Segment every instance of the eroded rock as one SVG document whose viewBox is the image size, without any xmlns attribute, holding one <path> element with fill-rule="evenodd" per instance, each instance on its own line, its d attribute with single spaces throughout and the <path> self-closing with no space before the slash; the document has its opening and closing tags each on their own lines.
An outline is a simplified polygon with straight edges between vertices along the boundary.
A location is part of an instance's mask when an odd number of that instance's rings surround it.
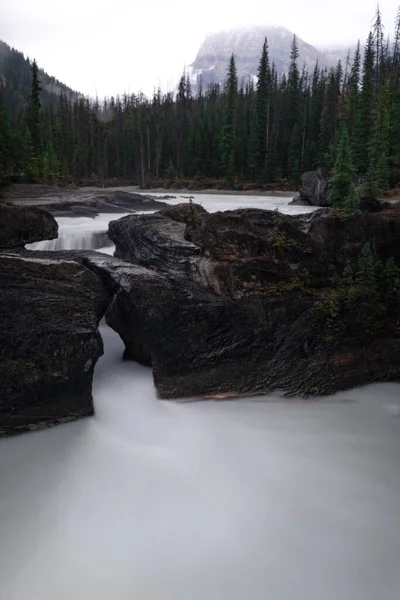
<svg viewBox="0 0 400 600">
<path fill-rule="evenodd" d="M 400 336 L 395 325 L 399 316 L 399 306 L 396 302 L 383 314 L 377 306 L 372 305 L 370 290 L 356 283 L 357 306 L 349 309 L 344 298 L 344 313 L 338 317 L 331 310 L 331 297 L 336 292 L 335 273 L 341 273 L 348 260 L 353 261 L 355 266 L 365 242 L 369 241 L 382 261 L 393 255 L 400 264 L 398 252 L 400 213 L 394 209 L 375 214 L 349 216 L 340 212 L 323 210 L 306 218 L 285 216 L 270 212 L 251 209 L 211 214 L 201 212 L 185 226 L 180 208 L 173 219 L 169 208 L 169 219 L 164 215 L 129 217 L 110 224 L 109 235 L 116 244 L 118 255 L 149 269 L 155 276 L 147 279 L 140 298 L 140 276 L 127 293 L 116 296 L 110 313 L 119 316 L 108 321 L 125 339 L 134 339 L 134 318 L 141 323 L 141 339 L 152 364 L 155 383 L 161 397 L 264 393 L 278 389 L 290 394 L 311 395 L 329 393 L 375 381 L 391 381 L 400 379 Z M 138 300 L 130 301 L 132 290 L 142 304 L 138 312 Z M 365 322 L 375 314 L 373 329 Z M 200 265 L 205 265 L 207 275 L 202 277 Z"/>
<path fill-rule="evenodd" d="M 0 259 L 0 436 L 57 424 L 93 414 L 92 381 L 94 366 L 104 350 L 98 329 L 98 322 L 104 314 L 111 297 L 97 276 L 81 265 L 70 260 L 37 259 L 34 252 L 26 252 L 26 256 L 3 253 Z"/>
<path fill-rule="evenodd" d="M 0 248 L 4 249 L 21 247 L 27 244 L 44 240 L 49 240 L 57 238 L 58 232 L 58 225 L 54 217 L 45 211 L 35 207 L 18 207 L 10 205 L 4 203 L 0 203 Z"/>
</svg>

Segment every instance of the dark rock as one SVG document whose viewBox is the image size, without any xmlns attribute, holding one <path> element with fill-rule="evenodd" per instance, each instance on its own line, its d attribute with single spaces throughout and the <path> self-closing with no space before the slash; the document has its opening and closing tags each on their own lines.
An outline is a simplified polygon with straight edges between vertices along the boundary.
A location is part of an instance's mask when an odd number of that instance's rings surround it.
<svg viewBox="0 0 400 600">
<path fill-rule="evenodd" d="M 109 223 L 108 237 L 116 244 L 115 256 L 149 268 L 154 268 L 171 273 L 176 272 L 189 274 L 196 258 L 201 255 L 201 249 L 183 237 L 187 226 L 179 221 L 170 219 L 157 213 L 153 215 L 132 215 Z"/>
<path fill-rule="evenodd" d="M 79 195 L 73 198 L 67 200 L 47 203 L 44 208 L 55 216 L 67 216 L 72 217 L 77 216 L 94 217 L 100 213 L 119 214 L 126 212 L 145 211 L 152 211 L 159 210 L 170 205 L 151 196 L 121 191 L 106 191 L 103 193 L 96 193 L 91 192 L 87 198 Z"/>
<path fill-rule="evenodd" d="M 176 207 L 176 214 L 130 217 L 111 223 L 109 233 L 121 257 L 151 269 L 153 275 L 146 274 L 141 293 L 141 274 L 129 275 L 126 263 L 121 263 L 120 285 L 124 280 L 124 290 L 118 292 L 106 318 L 127 342 L 127 355 L 152 364 L 155 383 L 160 395 L 165 398 L 229 393 L 244 394 L 263 393 L 278 389 L 290 394 L 312 395 L 328 393 L 376 381 L 400 380 L 400 337 L 394 324 L 399 317 L 398 311 L 377 319 L 373 341 L 356 314 L 332 336 L 327 329 L 327 314 L 321 316 L 321 306 L 325 306 L 334 290 L 333 274 L 350 259 L 357 260 L 366 239 L 372 242 L 380 259 L 393 253 L 400 264 L 399 252 L 394 252 L 399 239 L 400 211 L 388 210 L 376 215 L 348 216 L 328 210 L 321 210 L 305 219 L 252 209 L 210 214 L 203 212 L 186 228 L 179 222 L 181 208 Z M 135 343 L 135 328 L 140 328 L 139 344 Z M 361 290 L 360 303 L 369 292 Z"/>
<path fill-rule="evenodd" d="M 292 201 L 288 203 L 289 205 L 306 206 L 311 206 L 311 205 L 308 199 L 300 196 L 294 197 Z"/>
<path fill-rule="evenodd" d="M 183 223 L 187 225 L 193 225 L 200 216 L 206 214 L 207 212 L 201 205 L 193 203 L 183 203 L 178 205 L 170 206 L 159 211 L 158 215 Z"/>
<path fill-rule="evenodd" d="M 99 249 L 113 246 L 113 242 L 109 239 L 108 234 L 105 230 L 104 232 L 94 232 L 92 236 L 93 240 L 93 243 L 92 248 L 95 249 Z"/>
<path fill-rule="evenodd" d="M 35 252 L 25 251 L 26 256 L 4 253 L 0 257 L 0 435 L 16 433 L 72 420 L 93 413 L 93 407 L 91 391 L 94 366 L 103 352 L 102 340 L 98 330 L 98 322 L 104 314 L 110 299 L 110 294 L 106 292 L 97 276 L 84 267 L 70 260 L 38 259 Z"/>
<path fill-rule="evenodd" d="M 35 207 L 18 207 L 0 203 L 0 220 L 1 224 L 0 233 L 0 248 L 15 248 L 24 246 L 26 244 L 44 240 L 49 240 L 57 238 L 58 232 L 58 225 L 54 217 L 45 211 Z"/>
<path fill-rule="evenodd" d="M 365 244 L 369 243 L 380 258 L 384 261 L 393 256 L 400 265 L 400 206 L 393 206 L 378 213 L 365 213 L 361 215 L 348 215 L 339 210 L 331 209 L 324 211 L 318 211 L 311 216 L 308 232 L 309 236 L 320 246 L 322 256 L 337 268 L 343 267 L 350 261 L 356 258 Z"/>
<path fill-rule="evenodd" d="M 366 212 L 378 212 L 387 208 L 390 208 L 390 204 L 386 202 L 382 202 L 376 198 L 370 197 L 361 197 L 358 201 L 358 207 L 361 211 Z"/>
<path fill-rule="evenodd" d="M 328 205 L 328 180 L 324 175 L 320 168 L 316 171 L 304 172 L 301 178 L 302 182 L 302 185 L 299 191 L 299 196 L 294 199 L 290 204 L 317 206 L 324 207 Z"/>
</svg>

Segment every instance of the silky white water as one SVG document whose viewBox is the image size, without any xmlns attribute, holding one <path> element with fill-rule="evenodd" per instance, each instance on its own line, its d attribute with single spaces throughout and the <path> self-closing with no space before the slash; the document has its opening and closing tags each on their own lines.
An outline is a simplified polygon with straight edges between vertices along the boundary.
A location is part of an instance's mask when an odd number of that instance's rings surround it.
<svg viewBox="0 0 400 600">
<path fill-rule="evenodd" d="M 95 370 L 94 389 L 95 417 L 48 430 L 0 440 L 0 600 L 399 600 L 400 589 L 400 385 L 378 384 L 316 401 L 287 401 L 277 398 L 181 404 L 157 400 L 150 370 L 122 359 L 123 346 L 118 336 L 103 324 L 101 329 L 106 349 Z"/>
<path fill-rule="evenodd" d="M 26 246 L 32 250 L 47 250 L 45 251 L 76 249 L 93 249 L 110 254 L 114 253 L 114 247 L 111 243 L 103 247 L 98 242 L 96 234 L 107 231 L 109 222 L 118 219 L 127 214 L 101 213 L 94 218 L 86 217 L 56 217 L 59 225 L 59 237 L 53 240 L 37 242 Z M 201 204 L 209 212 L 232 210 L 239 208 L 259 208 L 269 210 L 278 210 L 285 214 L 299 214 L 315 211 L 314 207 L 289 206 L 290 197 L 280 196 L 247 196 L 233 195 L 195 194 L 190 196 L 194 202 Z M 167 200 L 161 200 L 172 205 L 188 202 L 189 195 L 183 194 Z M 136 211 L 136 214 L 149 213 L 156 211 Z M 163 197 L 161 193 L 155 193 L 154 197 Z"/>
</svg>

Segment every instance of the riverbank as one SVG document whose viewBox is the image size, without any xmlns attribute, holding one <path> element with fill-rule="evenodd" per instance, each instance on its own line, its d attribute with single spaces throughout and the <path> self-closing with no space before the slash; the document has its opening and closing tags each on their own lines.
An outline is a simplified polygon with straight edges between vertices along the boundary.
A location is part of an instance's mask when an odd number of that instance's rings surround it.
<svg viewBox="0 0 400 600">
<path fill-rule="evenodd" d="M 12 184 L 5 190 L 4 195 L 6 201 L 19 205 L 43 205 L 58 202 L 76 201 L 77 197 L 82 202 L 91 200 L 95 197 L 112 192 L 118 192 L 118 191 L 152 196 L 179 197 L 198 195 L 221 195 L 244 196 L 279 197 L 290 198 L 295 195 L 296 191 L 271 191 L 249 190 L 245 191 L 233 190 L 221 190 L 215 189 L 195 190 L 171 188 L 167 190 L 163 188 L 149 188 L 143 189 L 136 185 L 126 185 L 107 187 L 108 188 L 90 186 L 80 187 L 71 186 L 65 187 L 54 186 L 38 184 Z"/>
</svg>

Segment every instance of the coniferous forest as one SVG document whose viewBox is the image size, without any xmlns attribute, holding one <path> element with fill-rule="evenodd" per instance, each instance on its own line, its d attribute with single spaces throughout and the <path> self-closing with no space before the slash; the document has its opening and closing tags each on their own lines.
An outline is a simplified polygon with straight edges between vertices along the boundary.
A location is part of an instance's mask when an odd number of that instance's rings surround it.
<svg viewBox="0 0 400 600">
<path fill-rule="evenodd" d="M 358 186 L 366 193 L 375 196 L 398 184 L 400 171 L 400 9 L 396 20 L 394 39 L 388 40 L 378 8 L 371 31 L 364 45 L 359 42 L 355 51 L 346 61 L 329 70 L 316 66 L 310 73 L 299 64 L 296 36 L 292 42 L 290 67 L 287 74 L 279 75 L 268 54 L 268 40 L 265 41 L 260 58 L 257 83 L 238 80 L 233 55 L 228 66 L 225 86 L 211 85 L 205 90 L 201 84 L 194 91 L 187 75 L 182 75 L 176 93 L 156 91 L 150 99 L 142 94 L 91 100 L 72 92 L 43 97 L 40 74 L 36 61 L 31 64 L 30 92 L 24 103 L 16 102 L 7 77 L 0 78 L 0 180 L 52 183 L 86 182 L 100 183 L 112 178 L 147 186 L 162 178 L 179 185 L 183 180 L 222 179 L 231 187 L 240 189 L 245 182 L 261 185 L 269 184 L 298 186 L 302 172 L 319 168 L 333 174 L 331 201 L 335 203 L 345 196 L 351 206 Z"/>
</svg>

